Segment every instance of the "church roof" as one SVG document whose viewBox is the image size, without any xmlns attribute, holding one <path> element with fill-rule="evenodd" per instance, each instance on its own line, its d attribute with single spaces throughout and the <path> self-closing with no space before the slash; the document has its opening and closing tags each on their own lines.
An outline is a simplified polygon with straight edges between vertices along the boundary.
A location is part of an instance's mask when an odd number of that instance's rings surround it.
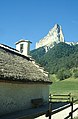
<svg viewBox="0 0 78 119">
<path fill-rule="evenodd" d="M 13 48 L 7 46 L 2 44 L 0 44 L 0 81 L 9 81 L 13 82 L 14 81 L 28 83 L 45 83 L 49 84 L 52 82 L 50 81 L 49 80 L 47 75 L 45 75 L 45 73 L 41 71 L 39 67 L 38 67 L 33 63 L 33 59 L 31 57 L 25 56 L 23 55 Z"/>
</svg>

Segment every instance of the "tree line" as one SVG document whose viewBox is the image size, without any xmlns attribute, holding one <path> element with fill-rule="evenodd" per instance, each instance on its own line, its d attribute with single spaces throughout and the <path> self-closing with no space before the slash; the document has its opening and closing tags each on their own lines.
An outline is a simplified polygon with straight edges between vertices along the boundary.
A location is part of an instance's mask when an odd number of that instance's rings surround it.
<svg viewBox="0 0 78 119">
<path fill-rule="evenodd" d="M 78 68 L 77 70 L 78 66 L 78 44 L 76 45 L 69 45 L 65 43 L 61 42 L 61 43 L 55 45 L 53 48 L 49 49 L 49 50 L 46 54 L 45 49 L 46 48 L 42 47 L 31 51 L 30 54 L 36 61 L 38 63 L 46 70 L 51 74 L 56 74 L 58 78 L 60 78 L 62 80 L 71 76 L 72 74 L 71 69 L 73 69 L 74 76 L 76 77 L 78 76 L 77 72 L 78 74 Z"/>
</svg>

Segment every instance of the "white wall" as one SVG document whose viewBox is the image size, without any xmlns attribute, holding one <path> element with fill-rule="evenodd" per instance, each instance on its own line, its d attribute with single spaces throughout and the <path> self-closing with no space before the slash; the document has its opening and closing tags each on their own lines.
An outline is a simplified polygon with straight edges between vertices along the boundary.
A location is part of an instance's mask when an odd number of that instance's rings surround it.
<svg viewBox="0 0 78 119">
<path fill-rule="evenodd" d="M 49 88 L 49 86 L 48 85 L 40 84 L 20 84 L 10 83 L 0 82 L 0 109 L 1 107 L 0 111 L 0 115 L 5 114 L 9 112 L 11 112 L 24 109 L 31 108 L 31 99 L 36 98 L 43 98 L 44 100 L 44 101 L 48 102 Z"/>
<path fill-rule="evenodd" d="M 29 54 L 30 48 L 30 42 L 21 42 L 17 44 L 16 43 L 16 48 L 19 52 L 20 50 L 20 44 L 23 44 L 23 50 L 22 54 L 26 56 Z"/>
</svg>

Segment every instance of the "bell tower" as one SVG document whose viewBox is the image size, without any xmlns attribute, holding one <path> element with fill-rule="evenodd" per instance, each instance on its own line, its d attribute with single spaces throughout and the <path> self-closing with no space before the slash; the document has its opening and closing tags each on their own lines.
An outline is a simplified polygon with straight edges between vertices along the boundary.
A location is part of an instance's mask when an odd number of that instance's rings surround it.
<svg viewBox="0 0 78 119">
<path fill-rule="evenodd" d="M 16 47 L 16 51 L 17 50 L 21 53 L 26 56 L 29 55 L 30 49 L 30 43 L 33 43 L 27 40 L 22 39 L 20 40 L 19 41 L 15 43 Z"/>
</svg>

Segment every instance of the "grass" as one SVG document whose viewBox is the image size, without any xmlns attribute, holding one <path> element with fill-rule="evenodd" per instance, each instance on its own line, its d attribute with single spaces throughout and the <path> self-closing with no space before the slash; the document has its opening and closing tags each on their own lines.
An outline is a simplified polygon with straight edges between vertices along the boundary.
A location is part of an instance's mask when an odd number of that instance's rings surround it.
<svg viewBox="0 0 78 119">
<path fill-rule="evenodd" d="M 50 93 L 53 94 L 67 94 L 71 93 L 74 98 L 78 99 L 78 78 L 74 79 L 76 78 L 68 78 L 70 79 L 66 79 L 62 81 L 58 81 L 54 82 L 53 83 L 50 87 Z"/>
</svg>

